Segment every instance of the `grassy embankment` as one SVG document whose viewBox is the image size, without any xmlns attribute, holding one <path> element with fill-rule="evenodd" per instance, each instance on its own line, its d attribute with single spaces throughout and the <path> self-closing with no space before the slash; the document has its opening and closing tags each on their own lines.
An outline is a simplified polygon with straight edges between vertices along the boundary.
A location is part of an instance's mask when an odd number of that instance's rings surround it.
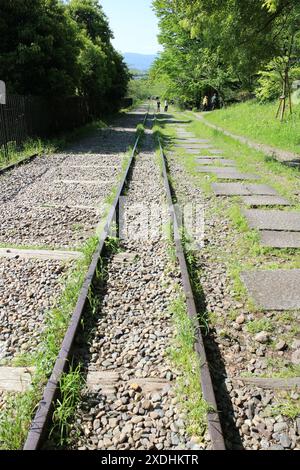
<svg viewBox="0 0 300 470">
<path fill-rule="evenodd" d="M 204 116 L 208 121 L 236 134 L 248 137 L 254 141 L 276 147 L 280 149 L 289 151 L 300 154 L 300 105 L 293 106 L 293 114 L 289 115 L 289 109 L 283 122 L 275 118 L 278 104 L 275 102 L 264 104 L 259 104 L 256 100 L 236 105 L 209 113 L 204 113 Z"/>
</svg>

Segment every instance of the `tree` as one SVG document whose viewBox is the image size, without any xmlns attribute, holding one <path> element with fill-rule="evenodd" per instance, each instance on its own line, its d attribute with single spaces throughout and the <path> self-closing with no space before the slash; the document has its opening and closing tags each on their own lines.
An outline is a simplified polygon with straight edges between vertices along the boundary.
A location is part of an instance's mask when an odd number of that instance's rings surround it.
<svg viewBox="0 0 300 470">
<path fill-rule="evenodd" d="M 83 46 L 79 56 L 79 64 L 82 71 L 79 88 L 79 92 L 89 98 L 94 107 L 99 107 L 103 109 L 109 106 L 111 110 L 117 106 L 121 99 L 126 94 L 129 77 L 129 72 L 122 58 L 114 49 L 110 41 L 113 36 L 106 17 L 101 6 L 98 4 L 97 0 L 71 0 L 68 5 L 68 12 L 73 21 L 75 21 L 79 29 Z"/>
<path fill-rule="evenodd" d="M 253 91 L 257 83 L 258 74 L 275 57 L 287 55 L 286 44 L 291 42 L 293 36 L 291 32 L 296 23 L 295 19 L 300 6 L 297 0 L 153 0 L 153 6 L 159 18 L 160 32 L 160 41 L 164 46 L 165 51 L 155 65 L 168 74 L 178 92 L 182 97 L 186 95 L 197 102 L 198 96 L 210 90 L 215 90 L 228 97 L 235 89 Z"/>
<path fill-rule="evenodd" d="M 8 91 L 14 93 L 50 96 L 57 95 L 62 96 L 74 94 L 79 82 L 79 70 L 77 60 L 80 50 L 80 43 L 78 39 L 76 25 L 66 13 L 65 8 L 58 0 L 0 0 L 0 9 L 1 13 L 0 22 L 0 77 L 7 82 Z"/>
</svg>

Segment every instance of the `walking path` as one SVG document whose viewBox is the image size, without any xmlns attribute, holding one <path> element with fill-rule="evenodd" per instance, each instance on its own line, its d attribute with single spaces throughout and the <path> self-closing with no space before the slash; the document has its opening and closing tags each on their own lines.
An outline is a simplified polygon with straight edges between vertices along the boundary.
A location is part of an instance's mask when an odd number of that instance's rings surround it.
<svg viewBox="0 0 300 470">
<path fill-rule="evenodd" d="M 215 382 L 218 404 L 223 419 L 222 423 L 228 448 L 265 449 L 278 450 L 300 448 L 300 421 L 297 417 L 299 384 L 299 376 L 295 375 L 300 362 L 300 345 L 299 334 L 300 316 L 300 269 L 292 269 L 292 263 L 287 263 L 286 251 L 271 251 L 269 255 L 244 255 L 247 259 L 242 258 L 239 246 L 244 235 L 241 231 L 234 232 L 225 212 L 238 203 L 249 225 L 259 236 L 261 246 L 299 249 L 300 228 L 299 223 L 300 213 L 294 209 L 291 201 L 281 197 L 273 187 L 258 182 L 259 174 L 239 174 L 233 158 L 228 168 L 228 161 L 222 155 L 222 151 L 213 151 L 214 141 L 207 142 L 208 148 L 204 149 L 201 139 L 197 142 L 193 133 L 188 132 L 183 123 L 179 128 L 174 119 L 177 137 L 168 156 L 169 166 L 177 200 L 181 204 L 187 201 L 202 205 L 205 211 L 205 233 L 204 248 L 197 252 L 199 263 L 199 275 L 207 310 L 212 317 L 211 331 L 206 340 L 207 351 Z M 228 264 L 229 258 L 238 272 L 238 276 L 248 295 L 237 296 Z M 285 402 L 295 414 L 281 414 L 280 393 L 290 394 L 285 396 Z M 211 186 L 213 194 L 199 193 L 199 184 L 208 185 L 213 174 Z M 249 229 L 249 248 L 252 240 L 252 233 Z M 191 142 L 195 151 L 190 155 Z M 249 299 L 253 301 L 253 307 L 248 306 Z M 247 269 L 239 269 L 245 263 Z"/>
</svg>

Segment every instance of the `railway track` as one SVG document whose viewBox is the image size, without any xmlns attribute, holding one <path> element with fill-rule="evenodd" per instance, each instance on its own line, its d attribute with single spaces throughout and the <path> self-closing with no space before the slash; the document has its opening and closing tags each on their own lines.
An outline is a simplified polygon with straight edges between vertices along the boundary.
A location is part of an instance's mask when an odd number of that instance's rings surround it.
<svg viewBox="0 0 300 470">
<path fill-rule="evenodd" d="M 83 262 L 81 246 L 96 230 L 99 235 L 91 260 L 86 267 L 82 290 L 74 296 L 77 300 L 53 370 L 33 420 L 24 447 L 25 451 L 42 448 L 92 450 L 189 450 L 237 448 L 295 448 L 297 444 L 297 424 L 280 416 L 276 420 L 263 414 L 276 395 L 268 389 L 290 390 L 295 398 L 300 379 L 253 378 L 240 375 L 246 354 L 256 353 L 250 338 L 250 347 L 239 342 L 247 330 L 244 326 L 247 314 L 244 305 L 236 305 L 244 310 L 236 319 L 230 332 L 235 342 L 213 332 L 203 338 L 196 307 L 198 298 L 194 295 L 185 245 L 174 200 L 184 204 L 192 200 L 209 209 L 209 203 L 173 152 L 165 154 L 161 140 L 150 127 L 156 116 L 148 111 L 144 118 L 145 134 L 137 137 L 131 154 L 123 167 L 117 153 L 119 137 L 128 143 L 141 115 L 132 117 L 133 123 L 114 128 L 115 135 L 103 142 L 100 166 L 98 152 L 99 139 L 90 144 L 90 151 L 86 154 L 86 143 L 71 153 L 54 156 L 51 163 L 37 159 L 12 171 L 17 183 L 13 186 L 9 171 L 0 178 L 3 222 L 0 232 L 0 258 L 3 281 L 0 285 L 1 296 L 4 300 L 1 313 L 0 352 L 8 361 L 17 358 L 19 366 L 25 362 L 20 379 L 30 384 L 31 367 L 26 363 L 27 353 L 38 350 L 45 309 L 51 308 L 63 291 L 61 280 L 65 283 L 77 262 Z M 201 284 L 209 306 L 222 316 L 234 302 L 228 302 L 230 294 L 223 265 L 204 247 L 196 256 L 205 269 L 200 272 Z M 182 128 L 174 148 L 185 146 L 191 158 L 202 158 L 202 163 L 232 165 L 207 139 L 195 139 Z M 80 377 L 75 406 L 69 418 L 67 440 L 52 439 L 59 426 L 60 404 L 63 400 L 64 380 L 75 372 Z M 97 184 L 91 184 L 103 177 L 111 188 L 122 168 L 122 176 L 103 226 L 96 226 L 103 211 L 102 202 L 107 194 L 107 188 L 97 194 Z M 223 244 L 230 235 L 226 221 L 222 221 L 221 235 L 215 215 L 206 228 L 206 235 L 216 247 Z M 221 355 L 224 351 L 232 377 L 228 378 Z M 247 367 L 250 372 L 264 360 L 252 360 Z M 263 345 L 258 348 L 259 357 L 264 357 L 268 347 Z M 214 157 L 196 157 L 201 152 L 214 153 Z M 16 218 L 20 222 L 17 232 L 13 230 Z M 43 186 L 50 177 L 51 183 L 49 190 Z M 71 223 L 81 225 L 74 230 L 69 229 Z M 6 404 L 0 394 L 0 409 Z M 231 311 L 225 324 L 231 325 Z M 12 288 L 7 293 L 4 286 L 10 284 Z M 292 444 L 287 432 L 295 438 Z M 20 250 L 19 241 L 26 245 Z M 250 313 L 251 324 L 256 322 Z"/>
<path fill-rule="evenodd" d="M 12 169 L 1 174 L 0 181 L 1 196 L 0 259 L 0 364 L 1 383 L 0 396 L 1 424 L 0 429 L 0 445 L 7 439 L 5 448 L 20 446 L 13 435 L 7 436 L 11 429 L 10 418 L 6 413 L 9 401 L 14 416 L 12 395 L 19 401 L 20 392 L 30 392 L 29 386 L 35 374 L 36 357 L 40 350 L 48 357 L 46 334 L 54 317 L 55 308 L 61 310 L 61 322 L 69 309 L 61 306 L 65 290 L 74 289 L 74 297 L 88 258 L 95 243 L 95 234 L 107 204 L 106 200 L 113 194 L 127 159 L 126 153 L 133 140 L 136 127 L 144 116 L 143 111 L 127 115 L 109 128 L 101 130 L 73 145 L 64 153 L 35 158 L 29 162 L 16 165 Z M 41 358 L 40 367 L 46 367 L 47 359 Z M 28 416 L 19 416 L 20 420 L 28 421 Z"/>
<path fill-rule="evenodd" d="M 67 447 L 71 449 L 165 450 L 172 449 L 225 449 L 224 442 L 200 328 L 196 325 L 197 313 L 180 236 L 178 223 L 174 209 L 163 150 L 159 142 L 160 153 L 158 161 L 155 152 L 157 143 L 151 129 L 146 129 L 138 156 L 135 156 L 140 138 L 138 137 L 107 218 L 54 367 L 33 420 L 24 446 L 24 450 L 35 450 L 41 447 L 47 439 L 51 425 L 52 415 L 62 378 L 67 371 L 70 363 L 79 364 L 85 382 L 72 424 Z M 176 355 L 175 325 L 170 307 L 181 303 L 191 319 L 183 327 L 194 329 L 195 341 L 195 360 L 192 364 L 194 374 L 198 377 L 196 389 L 199 396 L 192 396 L 204 407 L 196 427 L 202 425 L 202 436 L 191 436 L 186 432 L 190 419 L 181 403 L 176 391 L 178 384 L 185 382 L 184 372 L 170 361 L 166 351 L 171 348 Z M 115 211 L 120 213 L 118 249 L 110 251 L 107 247 L 116 240 L 110 238 L 111 230 L 115 223 Z M 170 222 L 173 229 L 172 238 L 177 260 L 170 265 L 170 241 L 166 238 L 164 229 Z M 93 318 L 85 319 L 90 287 L 94 287 L 94 300 L 95 310 Z M 105 276 L 101 281 L 95 276 L 99 268 L 99 259 Z M 85 332 L 78 328 L 83 318 L 87 326 Z M 206 420 L 208 424 L 208 432 L 204 433 Z M 144 123 L 151 118 L 147 113 Z M 121 198 L 125 189 L 126 198 Z"/>
</svg>

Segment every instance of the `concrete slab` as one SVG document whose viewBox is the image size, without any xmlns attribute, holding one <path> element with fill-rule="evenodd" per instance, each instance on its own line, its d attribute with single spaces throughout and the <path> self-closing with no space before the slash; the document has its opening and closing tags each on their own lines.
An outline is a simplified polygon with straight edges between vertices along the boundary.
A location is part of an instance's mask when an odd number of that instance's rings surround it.
<svg viewBox="0 0 300 470">
<path fill-rule="evenodd" d="M 175 140 L 179 142 L 179 143 L 196 144 L 202 143 L 202 144 L 206 143 L 210 143 L 211 141 L 207 139 L 202 139 L 184 138 L 178 138 Z"/>
<path fill-rule="evenodd" d="M 256 175 L 243 173 L 236 172 L 228 173 L 219 170 L 214 172 L 218 178 L 219 179 L 241 180 L 256 180 L 260 179 L 260 177 Z"/>
<path fill-rule="evenodd" d="M 300 212 L 296 212 L 275 210 L 265 210 L 255 209 L 245 210 L 244 208 L 243 212 L 247 219 L 250 227 L 255 229 L 262 230 L 289 231 L 293 231 L 300 232 Z"/>
<path fill-rule="evenodd" d="M 258 307 L 267 310 L 276 310 L 280 311 L 285 310 L 293 310 L 300 309 L 300 269 L 293 270 L 258 271 L 242 272 L 241 277 L 250 295 Z"/>
<path fill-rule="evenodd" d="M 222 160 L 226 158 L 222 155 L 216 155 L 213 154 L 209 155 L 199 155 L 196 157 L 200 164 L 202 159 L 218 159 Z"/>
<path fill-rule="evenodd" d="M 215 195 L 220 196 L 234 196 L 247 195 L 251 195 L 251 193 L 247 187 L 247 186 L 240 183 L 213 183 L 212 186 L 213 192 L 214 190 Z"/>
<path fill-rule="evenodd" d="M 196 149 L 200 150 L 203 148 L 205 148 L 210 144 L 208 143 L 178 143 L 173 145 L 175 146 L 173 147 L 178 148 L 191 149 L 198 150 Z"/>
<path fill-rule="evenodd" d="M 290 206 L 291 204 L 288 200 L 282 197 L 274 195 L 252 195 L 250 196 L 244 196 L 242 199 L 245 204 L 249 206 L 273 206 L 277 205 L 286 206 Z"/>
<path fill-rule="evenodd" d="M 197 169 L 198 172 L 207 173 L 205 172 L 216 173 L 220 173 L 225 174 L 230 173 L 228 174 L 236 173 L 237 171 L 235 167 L 225 167 L 215 166 L 199 165 L 199 166 Z"/>
<path fill-rule="evenodd" d="M 10 367 L 0 367 L 0 391 L 8 392 L 13 393 L 23 393 L 29 389 L 31 385 L 32 381 L 32 376 L 35 368 Z"/>
<path fill-rule="evenodd" d="M 185 151 L 187 153 L 197 155 L 203 150 L 207 150 L 209 147 L 209 145 L 204 144 L 202 145 L 206 145 L 200 148 L 196 149 L 186 148 L 182 148 L 181 146 L 181 149 Z"/>
<path fill-rule="evenodd" d="M 235 164 L 235 162 L 234 161 L 229 159 L 207 158 L 198 158 L 197 157 L 196 162 L 202 165 L 212 165 L 221 166 L 219 165 L 230 166 Z"/>
<path fill-rule="evenodd" d="M 218 149 L 214 149 L 209 151 L 212 153 L 218 154 L 218 155 L 223 153 L 223 151 Z"/>
<path fill-rule="evenodd" d="M 56 260 L 70 260 L 83 258 L 83 253 L 74 251 L 63 251 L 41 250 L 15 249 L 10 248 L 0 248 L 0 258 L 13 258 L 32 259 L 51 260 L 49 259 Z"/>
<path fill-rule="evenodd" d="M 274 231 L 260 231 L 261 243 L 263 246 L 277 248 L 300 248 L 300 232 L 296 232 Z"/>
<path fill-rule="evenodd" d="M 213 183 L 212 188 L 217 196 L 237 196 L 237 195 L 241 196 L 246 195 L 244 196 L 257 195 L 277 195 L 277 192 L 272 188 L 266 185 L 249 184 L 233 183 Z"/>
<path fill-rule="evenodd" d="M 273 195 L 278 196 L 278 195 L 275 189 L 267 185 L 261 184 L 246 184 L 247 189 L 250 191 L 251 195 Z"/>
</svg>

